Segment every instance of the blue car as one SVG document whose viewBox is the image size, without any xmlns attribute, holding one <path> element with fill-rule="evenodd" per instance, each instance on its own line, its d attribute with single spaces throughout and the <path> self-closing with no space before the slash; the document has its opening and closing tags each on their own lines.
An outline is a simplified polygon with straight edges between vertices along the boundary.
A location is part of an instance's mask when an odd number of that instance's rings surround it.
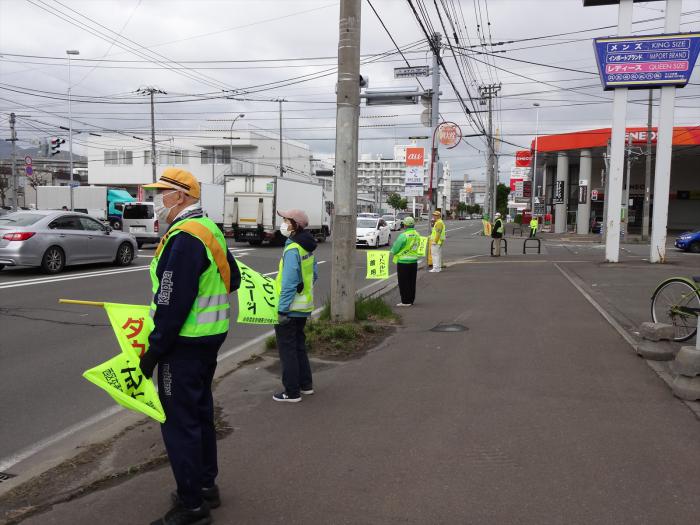
<svg viewBox="0 0 700 525">
<path fill-rule="evenodd" d="M 676 239 L 675 244 L 676 247 L 682 250 L 691 252 L 692 253 L 700 253 L 700 230 L 693 232 L 686 232 Z"/>
</svg>

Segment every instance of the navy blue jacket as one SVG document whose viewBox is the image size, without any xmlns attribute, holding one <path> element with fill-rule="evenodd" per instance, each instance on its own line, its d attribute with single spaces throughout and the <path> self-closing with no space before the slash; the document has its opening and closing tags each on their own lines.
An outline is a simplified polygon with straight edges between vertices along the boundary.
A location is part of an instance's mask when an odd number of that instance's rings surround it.
<svg viewBox="0 0 700 525">
<path fill-rule="evenodd" d="M 176 350 L 179 356 L 196 358 L 200 356 L 202 347 L 219 347 L 226 338 L 226 333 L 212 336 L 198 337 L 180 337 L 179 333 L 199 292 L 199 278 L 210 264 L 205 246 L 199 239 L 186 232 L 181 232 L 171 239 L 161 253 L 156 272 L 161 284 L 164 272 L 170 272 L 169 277 L 170 293 L 161 295 L 160 284 L 154 299 L 158 301 L 154 321 L 155 327 L 149 337 L 149 352 L 156 361 Z M 239 288 L 241 280 L 240 271 L 231 253 L 227 249 L 227 258 L 231 271 L 230 288 L 231 292 Z M 187 218 L 202 217 L 202 209 L 191 212 L 175 220 L 173 225 Z"/>
</svg>

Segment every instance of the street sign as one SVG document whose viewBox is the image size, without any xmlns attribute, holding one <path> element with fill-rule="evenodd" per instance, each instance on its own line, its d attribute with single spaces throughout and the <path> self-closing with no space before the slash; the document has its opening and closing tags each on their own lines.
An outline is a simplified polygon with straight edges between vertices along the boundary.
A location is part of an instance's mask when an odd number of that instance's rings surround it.
<svg viewBox="0 0 700 525">
<path fill-rule="evenodd" d="M 627 87 L 631 89 L 647 89 L 651 87 L 673 86 L 684 87 L 689 80 L 700 50 L 700 33 L 680 33 L 651 36 L 632 36 L 594 39 L 594 48 L 601 80 L 605 91 L 620 87 Z"/>
<path fill-rule="evenodd" d="M 456 147 L 462 139 L 462 135 L 461 128 L 456 123 L 450 122 L 444 122 L 437 128 L 438 141 L 449 149 Z"/>
<path fill-rule="evenodd" d="M 25 172 L 27 176 L 29 176 L 33 175 L 33 168 L 31 164 L 29 164 L 25 166 Z"/>
<path fill-rule="evenodd" d="M 425 65 L 424 66 L 404 67 L 394 68 L 394 75 L 396 79 L 404 78 L 425 77 L 430 76 L 430 70 L 429 66 Z"/>
<path fill-rule="evenodd" d="M 31 156 L 27 155 L 26 157 L 25 155 L 25 164 L 29 166 L 33 165 L 32 164 L 32 160 Z"/>
<path fill-rule="evenodd" d="M 544 203 L 536 203 L 534 209 L 535 216 L 536 215 L 544 215 L 545 211 L 545 207 Z"/>
<path fill-rule="evenodd" d="M 422 184 L 418 185 L 410 185 L 406 184 L 404 193 L 406 197 L 420 197 L 424 195 L 424 189 Z"/>
</svg>

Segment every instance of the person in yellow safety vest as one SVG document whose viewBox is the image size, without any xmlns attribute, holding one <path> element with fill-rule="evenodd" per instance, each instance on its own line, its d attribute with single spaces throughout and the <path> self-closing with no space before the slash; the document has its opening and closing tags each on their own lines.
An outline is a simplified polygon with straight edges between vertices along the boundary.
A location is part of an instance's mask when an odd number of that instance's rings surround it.
<svg viewBox="0 0 700 525">
<path fill-rule="evenodd" d="M 241 278 L 239 269 L 219 228 L 204 215 L 200 203 L 200 184 L 189 171 L 171 167 L 164 170 L 158 182 L 144 187 L 158 191 L 153 201 L 162 232 L 169 225 L 156 250 L 150 268 L 153 297 L 150 311 L 154 326 L 149 338 L 149 348 L 140 358 L 141 380 L 150 380 L 157 364 L 159 397 L 166 415 L 161 431 L 178 489 L 172 494 L 173 508 L 152 524 L 179 525 L 211 522 L 210 509 L 220 505 L 219 490 L 215 483 L 218 470 L 212 382 L 217 364 L 217 353 L 227 336 L 230 314 L 229 293 L 239 288 Z"/>
<path fill-rule="evenodd" d="M 436 210 L 432 213 L 434 222 L 430 238 L 431 250 L 433 266 L 430 272 L 433 273 L 439 273 L 442 268 L 442 248 L 444 244 L 446 236 L 446 228 L 441 216 L 440 211 Z"/>
<path fill-rule="evenodd" d="M 491 236 L 493 238 L 494 248 L 494 252 L 493 256 L 500 257 L 501 253 L 501 244 L 500 240 L 503 236 L 504 230 L 504 223 L 500 213 L 495 213 L 495 218 L 492 229 Z"/>
<path fill-rule="evenodd" d="M 538 228 L 538 220 L 537 218 L 533 216 L 530 222 L 530 238 L 534 238 L 536 235 Z"/>
<path fill-rule="evenodd" d="M 282 369 L 282 382 L 285 390 L 273 395 L 273 400 L 280 402 L 298 402 L 302 400 L 301 394 L 310 395 L 314 393 L 312 376 L 306 346 L 304 329 L 308 318 L 314 309 L 314 284 L 317 279 L 317 265 L 314 254 L 317 244 L 313 236 L 306 230 L 309 220 L 305 212 L 297 208 L 287 211 L 277 211 L 284 221 L 280 228 L 280 233 L 287 238 L 278 271 L 276 281 L 280 294 L 278 309 L 278 323 L 275 327 L 276 341 Z"/>
<path fill-rule="evenodd" d="M 406 229 L 397 238 L 390 250 L 397 268 L 397 276 L 401 302 L 396 305 L 400 307 L 412 306 L 415 301 L 417 273 L 419 253 L 420 235 L 415 229 L 415 219 L 410 216 L 403 219 L 403 225 Z"/>
</svg>

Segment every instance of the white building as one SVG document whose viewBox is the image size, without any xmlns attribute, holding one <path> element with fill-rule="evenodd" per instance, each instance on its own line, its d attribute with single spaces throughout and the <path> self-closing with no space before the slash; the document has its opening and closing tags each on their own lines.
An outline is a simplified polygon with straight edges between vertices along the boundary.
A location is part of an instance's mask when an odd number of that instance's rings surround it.
<svg viewBox="0 0 700 525">
<path fill-rule="evenodd" d="M 280 174 L 279 136 L 255 131 L 234 131 L 232 136 L 228 129 L 224 131 L 203 131 L 198 133 L 202 138 L 174 138 L 168 142 L 158 141 L 156 155 L 156 177 L 168 166 L 180 166 L 189 171 L 201 182 L 222 184 L 228 175 L 247 175 L 274 176 Z M 125 187 L 135 192 L 137 186 L 152 183 L 151 144 L 149 139 L 140 140 L 126 135 L 112 134 L 99 137 L 91 137 L 88 149 L 88 184 Z M 285 139 L 282 145 L 282 166 L 286 177 L 307 177 L 311 175 L 312 154 L 309 145 Z"/>
<path fill-rule="evenodd" d="M 477 204 L 483 207 L 486 199 L 487 188 L 487 184 L 485 180 L 475 180 L 467 179 L 465 182 L 465 191 L 467 200 L 462 201 L 468 204 Z"/>
</svg>

